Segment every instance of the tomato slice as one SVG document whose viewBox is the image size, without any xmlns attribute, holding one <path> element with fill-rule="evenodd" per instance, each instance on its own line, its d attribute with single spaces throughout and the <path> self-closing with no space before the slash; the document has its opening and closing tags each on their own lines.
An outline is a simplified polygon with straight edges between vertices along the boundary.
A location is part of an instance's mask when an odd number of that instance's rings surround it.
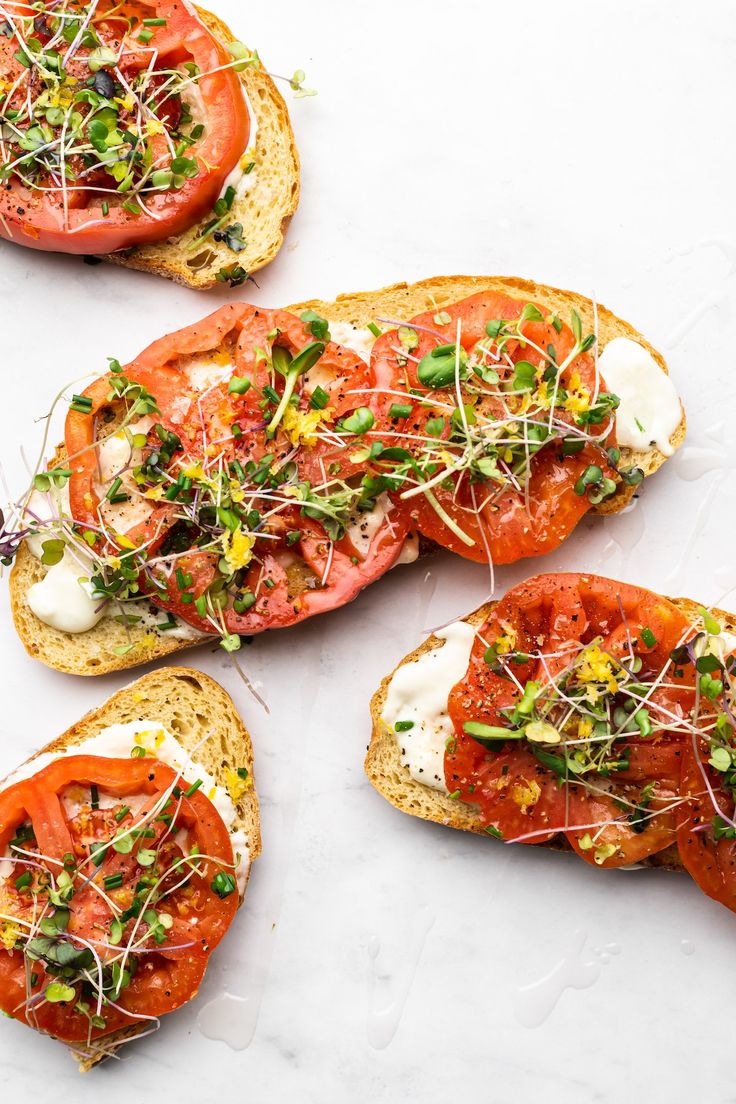
<svg viewBox="0 0 736 1104">
<path fill-rule="evenodd" d="M 672 603 L 645 590 L 594 576 L 565 574 L 538 576 L 508 592 L 478 631 L 465 677 L 451 691 L 448 704 L 456 736 L 445 757 L 446 785 L 463 800 L 478 805 L 482 823 L 501 833 L 506 841 L 543 842 L 563 832 L 580 857 L 597 865 L 618 866 L 636 862 L 674 843 L 680 816 L 679 789 L 684 737 L 694 698 L 692 674 L 675 668 L 669 656 L 689 632 L 689 622 Z M 491 726 L 493 732 L 465 731 L 467 724 Z M 535 692 L 525 714 L 518 714 L 530 690 Z M 535 739 L 525 734 L 532 719 L 538 725 Z M 597 736 L 593 726 L 600 720 L 604 731 Z"/>
<path fill-rule="evenodd" d="M 71 1 L 60 16 L 55 3 L 44 3 L 14 12 L 14 35 L 0 37 L 0 71 L 5 89 L 0 105 L 9 133 L 1 152 L 8 179 L 0 192 L 0 236 L 33 248 L 79 254 L 111 252 L 166 239 L 187 230 L 213 209 L 227 178 L 248 144 L 250 120 L 233 60 L 208 29 L 192 5 L 175 0 Z M 28 112 L 42 89 L 34 78 L 43 73 L 59 106 Z M 28 41 L 34 43 L 33 65 L 28 66 Z"/>
<path fill-rule="evenodd" d="M 574 423 L 578 414 L 594 406 L 602 389 L 591 354 L 579 351 L 570 327 L 552 315 L 545 319 L 537 306 L 499 293 L 481 292 L 440 311 L 427 311 L 408 321 L 404 327 L 384 333 L 373 348 L 372 363 L 376 393 L 372 403 L 378 433 L 386 446 L 405 450 L 413 459 L 397 492 L 410 508 L 419 530 L 440 545 L 473 560 L 503 564 L 556 549 L 591 507 L 590 494 L 574 492 L 583 474 L 597 468 L 609 494 L 618 478 L 604 447 L 614 443 L 610 418 L 584 432 Z M 454 374 L 458 335 L 463 357 L 471 356 L 460 380 L 422 375 L 423 366 L 446 363 Z M 503 324 L 507 329 L 489 339 L 487 328 Z M 542 374 L 549 368 L 559 378 L 556 384 Z M 471 368 L 473 364 L 486 375 L 483 379 Z"/>
<path fill-rule="evenodd" d="M 72 516 L 96 552 L 138 567 L 137 587 L 153 601 L 201 631 L 234 637 L 294 623 L 349 601 L 396 562 L 410 529 L 409 511 L 387 498 L 380 483 L 367 483 L 369 467 L 355 455 L 368 452 L 357 434 L 343 429 L 343 421 L 364 403 L 370 369 L 357 355 L 326 338 L 326 325 L 285 312 L 235 303 L 217 311 L 203 321 L 156 341 L 129 365 L 93 383 L 74 404 L 67 418 L 65 442 L 72 474 L 69 485 Z M 119 411 L 127 407 L 130 438 L 141 425 L 144 443 L 130 446 L 129 461 L 107 480 L 101 478 L 99 438 L 120 435 Z M 136 504 L 135 522 L 126 527 L 110 519 L 109 505 L 129 472 L 123 492 Z M 144 409 L 146 421 L 133 417 Z"/>
<path fill-rule="evenodd" d="M 702 891 L 731 910 L 736 912 L 736 832 L 733 827 L 736 822 L 736 805 L 732 794 L 724 784 L 724 776 L 708 765 L 710 750 L 705 740 L 692 737 L 683 742 L 682 794 L 688 799 L 677 834 L 678 851 L 683 865 Z"/>
<path fill-rule="evenodd" d="M 187 788 L 177 771 L 155 759 L 109 759 L 87 755 L 67 755 L 0 793 L 0 852 L 13 866 L 12 875 L 0 883 L 0 899 L 16 943 L 0 951 L 0 1007 L 9 1015 L 70 1043 L 90 1042 L 126 1026 L 160 1016 L 191 999 L 204 976 L 209 955 L 223 937 L 237 910 L 233 851 L 228 830 L 210 800 L 198 789 Z"/>
</svg>

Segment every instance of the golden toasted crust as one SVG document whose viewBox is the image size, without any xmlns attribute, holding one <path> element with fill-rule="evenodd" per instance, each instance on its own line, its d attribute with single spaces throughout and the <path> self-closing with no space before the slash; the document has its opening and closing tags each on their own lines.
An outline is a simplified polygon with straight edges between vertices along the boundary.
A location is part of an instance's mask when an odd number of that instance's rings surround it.
<svg viewBox="0 0 736 1104">
<path fill-rule="evenodd" d="M 414 662 L 426 653 L 444 645 L 444 641 L 432 634 L 422 644 L 403 659 L 392 672 L 383 679 L 371 702 L 372 734 L 365 761 L 365 771 L 373 787 L 393 805 L 401 811 L 426 820 L 489 837 L 479 822 L 478 811 L 474 806 L 452 799 L 446 794 L 416 782 L 401 761 L 401 749 L 395 733 L 382 719 L 383 709 L 391 680 L 398 669 L 406 664 Z M 681 870 L 682 866 L 676 846 L 672 846 L 648 858 L 642 865 Z M 484 605 L 463 620 L 477 628 L 489 617 L 498 602 L 492 602 Z M 697 618 L 698 603 L 689 599 L 669 599 L 688 617 Z M 727 631 L 736 632 L 736 615 L 717 609 L 712 613 Z M 560 850 L 570 850 L 566 841 L 562 838 L 545 845 Z"/>
<path fill-rule="evenodd" d="M 71 748 L 92 737 L 111 724 L 148 719 L 157 721 L 175 737 L 185 750 L 193 754 L 196 762 L 211 774 L 222 788 L 227 789 L 227 769 L 246 768 L 252 784 L 236 802 L 236 826 L 245 832 L 251 864 L 261 853 L 259 806 L 255 787 L 252 742 L 231 698 L 217 682 L 204 673 L 185 667 L 169 667 L 145 675 L 116 693 L 30 757 L 30 763 L 39 755 Z M 136 1025 L 105 1038 L 103 1052 L 88 1053 L 78 1048 L 70 1048 L 83 1073 L 111 1054 L 125 1041 L 140 1033 L 144 1028 Z"/>
<path fill-rule="evenodd" d="M 40 622 L 30 610 L 26 598 L 29 587 L 43 575 L 44 567 L 23 547 L 18 554 L 10 579 L 11 601 L 16 629 L 28 653 L 58 670 L 81 675 L 101 674 L 136 666 L 212 639 L 205 636 L 193 641 L 177 641 L 133 626 L 127 631 L 106 617 L 88 633 L 72 634 L 56 631 Z M 292 305 L 286 309 L 298 314 L 309 307 L 334 322 L 343 321 L 361 328 L 377 317 L 407 319 L 435 305 L 441 308 L 479 291 L 493 290 L 527 298 L 565 316 L 573 306 L 577 309 L 586 328 L 593 329 L 593 304 L 583 296 L 512 277 L 451 276 L 428 279 L 415 284 L 396 284 L 376 291 L 342 295 L 332 302 L 317 299 Z M 598 329 L 602 345 L 616 336 L 624 336 L 641 343 L 651 354 L 665 373 L 668 369 L 663 358 L 638 331 L 603 307 L 598 306 Z M 623 449 L 623 463 L 639 465 L 647 476 L 653 474 L 667 458 L 656 449 L 645 452 Z M 613 513 L 622 509 L 630 500 L 635 488 L 622 484 L 613 498 L 593 508 L 600 513 Z M 681 444 L 685 433 L 685 413 L 670 442 L 676 449 Z M 420 546 L 423 555 L 433 550 L 432 543 L 423 539 Z M 61 465 L 66 453 L 60 447 L 55 461 Z M 114 652 L 129 643 L 134 646 L 123 655 Z"/>
<path fill-rule="evenodd" d="M 119 265 L 164 276 L 191 288 L 204 289 L 215 286 L 220 269 L 236 264 L 253 274 L 272 260 L 280 249 L 289 223 L 298 205 L 300 188 L 299 159 L 286 104 L 266 70 L 249 68 L 239 74 L 255 117 L 257 132 L 252 159 L 255 163 L 253 185 L 248 193 L 235 201 L 231 210 L 232 222 L 241 222 L 247 246 L 238 254 L 209 237 L 204 244 L 193 249 L 192 244 L 201 234 L 211 215 L 177 237 L 125 251 L 105 255 L 104 259 Z M 221 43 L 227 44 L 236 38 L 221 19 L 198 6 L 197 10 L 205 24 Z"/>
</svg>

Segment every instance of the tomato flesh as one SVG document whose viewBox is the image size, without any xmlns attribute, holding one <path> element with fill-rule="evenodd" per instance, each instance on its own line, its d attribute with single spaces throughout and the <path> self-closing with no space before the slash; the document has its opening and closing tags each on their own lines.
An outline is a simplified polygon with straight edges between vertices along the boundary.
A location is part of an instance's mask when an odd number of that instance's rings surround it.
<svg viewBox="0 0 736 1104">
<path fill-rule="evenodd" d="M 118 558 L 137 556 L 139 592 L 202 632 L 233 637 L 291 624 L 346 603 L 396 562 L 410 529 L 410 511 L 384 497 L 377 524 L 369 528 L 366 540 L 355 543 L 354 529 L 378 505 L 379 487 L 363 506 L 364 466 L 354 458 L 361 442 L 341 429 L 342 421 L 362 405 L 369 380 L 369 367 L 355 354 L 331 341 L 318 342 L 306 323 L 289 312 L 236 304 L 223 307 L 201 322 L 158 340 L 124 369 L 93 382 L 67 416 L 65 442 L 71 468 L 70 505 L 73 519 L 99 552 L 111 547 Z M 146 514 L 120 535 L 104 523 L 105 500 L 118 484 L 101 485 L 97 443 L 106 422 L 127 394 L 128 406 L 156 400 L 139 458 L 150 465 L 169 447 L 165 467 L 152 487 L 145 479 L 128 490 Z M 289 380 L 287 366 L 318 348 L 314 367 Z M 168 498 L 171 484 L 186 477 L 190 487 Z M 218 479 L 226 498 L 213 494 L 213 479 Z M 293 387 L 293 400 L 284 406 L 286 387 Z"/>
<path fill-rule="evenodd" d="M 13 120 L 9 132 L 19 140 L 4 145 L 7 178 L 0 188 L 0 236 L 32 248 L 78 254 L 108 253 L 179 235 L 212 211 L 227 179 L 248 144 L 250 121 L 238 75 L 231 69 L 232 59 L 205 26 L 193 7 L 178 0 L 106 0 L 94 6 L 79 0 L 65 6 L 66 26 L 80 30 L 71 42 L 62 37 L 55 3 L 15 13 L 28 22 L 28 37 L 37 42 L 38 65 L 31 70 L 22 62 L 23 48 L 16 36 L 0 36 L 0 73 L 9 92 L 0 110 Z M 26 101 L 44 88 L 62 105 L 27 119 Z M 50 142 L 52 150 L 70 147 L 64 163 L 42 154 Z M 182 101 L 204 112 L 200 122 L 191 113 L 183 124 Z M 29 88 L 30 72 L 44 77 Z M 137 31 L 127 31 L 129 18 L 137 21 Z M 54 57 L 66 59 L 57 73 Z M 76 147 L 93 151 L 82 155 L 73 152 Z"/>
<path fill-rule="evenodd" d="M 527 480 L 508 469 L 500 485 L 495 474 L 486 477 L 464 464 L 455 436 L 459 427 L 460 393 L 471 427 L 477 416 L 484 420 L 484 434 L 493 433 L 495 423 L 507 421 L 513 434 L 514 419 L 523 418 L 527 398 L 517 392 L 505 396 L 502 390 L 481 389 L 471 375 L 458 385 L 455 380 L 432 389 L 419 377 L 420 364 L 438 349 L 454 349 L 458 334 L 463 352 L 472 354 L 488 338 L 486 326 L 496 320 L 518 322 L 518 334 L 506 341 L 496 367 L 510 380 L 516 365 L 522 362 L 531 371 L 539 354 L 530 352 L 531 346 L 553 356 L 560 369 L 559 387 L 573 385 L 571 403 L 580 395 L 594 396 L 597 385 L 594 360 L 588 352 L 580 353 L 564 368 L 576 345 L 570 328 L 559 320 L 537 320 L 522 321 L 525 301 L 498 293 L 481 292 L 447 307 L 443 312 L 427 311 L 409 320 L 402 329 L 386 331 L 373 347 L 372 364 L 376 392 L 371 405 L 377 419 L 377 429 L 387 447 L 405 448 L 427 473 L 419 482 L 428 484 L 431 494 L 419 492 L 410 478 L 396 493 L 407 504 L 420 531 L 435 542 L 463 556 L 481 562 L 508 563 L 557 548 L 591 507 L 588 495 L 575 492 L 576 483 L 590 466 L 600 466 L 601 477 L 616 478 L 604 448 L 615 443 L 611 427 L 603 425 L 597 443 L 588 441 L 581 451 L 563 456 L 559 440 L 565 433 L 578 434 L 571 411 L 555 409 L 554 434 L 531 455 Z M 448 466 L 448 479 L 433 483 L 436 467 Z M 547 414 L 539 414 L 526 432 L 538 431 Z M 395 416 L 396 404 L 411 407 L 410 415 Z"/>
<path fill-rule="evenodd" d="M 133 760 L 106 759 L 87 755 L 67 755 L 56 760 L 28 780 L 15 783 L 0 794 L 0 851 L 14 867 L 11 876 L 0 884 L 3 915 L 16 918 L 6 923 L 0 957 L 0 1009 L 36 1028 L 70 1043 L 88 1043 L 127 1026 L 166 1014 L 192 998 L 205 974 L 208 958 L 233 920 L 238 898 L 233 880 L 226 893 L 216 892 L 217 877 L 235 868 L 229 831 L 204 793 L 176 788 L 180 778 L 172 768 L 150 757 Z M 194 852 L 208 857 L 194 862 L 187 857 Z"/>
<path fill-rule="evenodd" d="M 454 743 L 444 756 L 447 789 L 479 807 L 481 822 L 510 841 L 541 843 L 562 833 L 582 858 L 597 865 L 618 866 L 636 862 L 676 842 L 684 724 L 693 703 L 692 679 L 684 672 L 675 674 L 669 656 L 688 631 L 688 620 L 668 601 L 641 589 L 592 576 L 558 575 L 537 577 L 507 593 L 478 632 L 465 677 L 451 691 L 448 706 L 455 730 Z M 521 686 L 544 686 L 565 677 L 579 657 L 599 666 L 590 678 L 605 681 L 630 662 L 630 644 L 641 662 L 637 677 L 646 687 L 646 706 L 651 732 L 626 719 L 617 721 L 625 735 L 613 741 L 605 770 L 593 769 L 573 754 L 587 743 L 581 728 L 551 745 L 506 739 L 488 748 L 464 730 L 469 721 L 508 730 L 510 713 L 522 701 Z M 505 666 L 486 661 L 488 642 L 505 641 L 512 656 Z M 588 699 L 594 705 L 602 692 L 594 688 L 589 699 L 583 694 L 580 714 L 585 722 Z M 654 683 L 664 668 L 669 673 L 662 687 Z M 565 762 L 585 768 L 578 779 Z M 641 643 L 641 632 L 652 644 Z"/>
</svg>

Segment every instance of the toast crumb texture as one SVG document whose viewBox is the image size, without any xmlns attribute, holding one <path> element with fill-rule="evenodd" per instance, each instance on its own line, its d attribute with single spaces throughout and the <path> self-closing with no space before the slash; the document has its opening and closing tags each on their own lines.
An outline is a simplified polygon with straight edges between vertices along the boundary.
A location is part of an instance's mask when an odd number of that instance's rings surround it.
<svg viewBox="0 0 736 1104">
<path fill-rule="evenodd" d="M 273 80 L 264 69 L 247 68 L 239 74 L 256 120 L 257 130 L 255 143 L 251 150 L 255 164 L 252 189 L 236 199 L 231 210 L 231 222 L 242 224 L 246 248 L 237 254 L 210 236 L 201 245 L 192 247 L 212 217 L 207 217 L 178 237 L 120 252 L 105 255 L 104 259 L 123 266 L 164 276 L 191 288 L 206 289 L 216 285 L 218 271 L 236 264 L 251 274 L 267 265 L 281 248 L 288 225 L 298 205 L 300 188 L 299 159 L 286 105 Z M 201 19 L 219 41 L 226 45 L 236 37 L 217 16 L 198 8 Z"/>
<path fill-rule="evenodd" d="M 371 702 L 372 734 L 365 761 L 365 768 L 369 781 L 384 798 L 401 811 L 428 821 L 483 835 L 492 843 L 498 842 L 491 839 L 480 824 L 476 808 L 469 804 L 451 799 L 448 795 L 417 783 L 410 775 L 408 768 L 401 764 L 400 748 L 395 732 L 382 721 L 383 708 L 391 679 L 398 668 L 415 661 L 428 651 L 444 646 L 444 641 L 432 635 L 402 660 L 392 672 L 383 679 Z M 678 870 L 683 869 L 676 847 L 672 846 L 652 856 L 640 865 Z M 497 603 L 486 604 L 464 619 L 477 628 L 486 620 Z M 725 630 L 736 633 L 736 616 L 721 610 L 714 610 L 713 614 Z M 670 599 L 688 617 L 697 617 L 698 603 L 688 599 Z M 558 850 L 572 850 L 563 838 L 542 845 Z"/>
</svg>

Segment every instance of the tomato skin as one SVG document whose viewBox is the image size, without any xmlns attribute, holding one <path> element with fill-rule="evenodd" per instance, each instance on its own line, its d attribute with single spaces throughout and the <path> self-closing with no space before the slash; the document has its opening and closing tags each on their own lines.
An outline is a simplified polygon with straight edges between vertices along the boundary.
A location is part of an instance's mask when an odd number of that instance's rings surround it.
<svg viewBox="0 0 736 1104">
<path fill-rule="evenodd" d="M 592 506 L 586 496 L 577 495 L 572 488 L 589 464 L 605 464 L 595 450 L 588 449 L 561 462 L 553 448 L 541 451 L 534 459 L 534 470 L 530 483 L 528 508 L 523 496 L 508 486 L 493 503 L 493 509 L 485 507 L 478 518 L 472 505 L 473 495 L 479 505 L 488 489 L 474 486 L 458 500 L 449 492 L 439 492 L 436 496 L 444 510 L 474 542 L 470 547 L 443 523 L 424 494 L 412 499 L 411 514 L 420 532 L 450 551 L 472 561 L 500 565 L 514 563 L 523 558 L 546 554 L 559 547 Z"/>
<path fill-rule="evenodd" d="M 207 109 L 207 129 L 195 152 L 199 169 L 197 177 L 186 179 L 180 189 L 147 194 L 146 206 L 152 215 L 134 215 L 120 206 L 111 206 L 107 216 L 102 216 L 101 203 L 106 194 L 93 192 L 90 205 L 79 206 L 72 203 L 65 217 L 62 201 L 52 193 L 39 193 L 14 180 L 0 187 L 0 237 L 34 249 L 75 254 L 108 253 L 166 239 L 183 233 L 211 211 L 227 178 L 248 144 L 250 121 L 238 75 L 230 68 L 212 73 L 233 60 L 204 25 L 192 6 L 180 0 L 137 0 L 148 11 L 167 22 L 155 35 L 151 45 L 157 47 L 163 68 L 190 57 L 204 75 L 197 84 Z M 151 60 L 151 49 L 128 53 L 124 67 L 128 81 L 134 72 L 148 67 Z M 0 61 L 19 69 L 11 58 L 17 47 L 16 40 L 3 39 Z M 169 149 L 163 135 L 151 139 L 157 156 L 166 158 Z M 118 9 L 137 7 L 124 2 Z M 114 30 L 108 36 L 114 41 Z"/>
<path fill-rule="evenodd" d="M 489 750 L 464 732 L 464 722 L 472 721 L 494 726 L 506 726 L 504 711 L 515 705 L 521 696 L 513 680 L 484 661 L 487 645 L 504 634 L 526 659 L 510 666 L 520 686 L 533 679 L 544 684 L 564 670 L 579 647 L 599 639 L 602 652 L 626 660 L 628 635 L 635 641 L 646 627 L 655 637 L 654 645 L 636 647 L 642 662 L 641 678 L 655 678 L 688 629 L 688 621 L 671 602 L 645 590 L 591 575 L 541 575 L 517 586 L 502 599 L 478 631 L 465 676 L 451 691 L 447 706 L 455 728 L 455 745 L 445 756 L 446 784 L 450 792 L 458 791 L 462 800 L 478 806 L 481 823 L 498 829 L 507 841 L 544 842 L 563 832 L 575 852 L 587 862 L 605 866 L 621 866 L 638 861 L 673 844 L 681 816 L 678 806 L 684 738 L 676 731 L 656 732 L 652 737 L 627 736 L 621 743 L 626 747 L 627 769 L 604 776 L 589 775 L 592 790 L 573 781 L 558 780 L 556 773 L 542 764 L 528 743 L 509 740 L 496 751 Z M 673 674 L 649 696 L 648 708 L 653 721 L 674 725 L 688 715 L 693 703 L 692 675 L 685 672 L 680 676 Z M 628 816 L 644 800 L 645 813 L 635 825 Z M 544 661 L 533 656 L 544 652 Z"/>
<path fill-rule="evenodd" d="M 527 495 L 509 483 L 500 491 L 494 483 L 470 483 L 467 473 L 452 476 L 452 487 L 436 486 L 431 490 L 439 504 L 468 538 L 466 542 L 445 523 L 424 493 L 405 500 L 420 531 L 439 545 L 476 562 L 512 563 L 524 557 L 547 553 L 560 545 L 591 507 L 586 495 L 575 495 L 574 486 L 589 464 L 600 466 L 607 478 L 616 478 L 603 448 L 589 443 L 582 452 L 563 457 L 553 440 L 532 456 Z M 372 364 L 376 394 L 370 405 L 386 445 L 399 445 L 416 453 L 422 450 L 416 439 L 426 434 L 425 423 L 443 412 L 442 400 L 456 403 L 455 386 L 427 391 L 418 378 L 416 362 L 441 343 L 455 344 L 459 323 L 461 343 L 466 352 L 486 336 L 486 323 L 493 319 L 519 320 L 527 301 L 488 291 L 478 293 L 445 308 L 449 321 L 438 324 L 435 310 L 425 312 L 406 322 L 406 328 L 416 327 L 418 342 L 405 366 L 396 364 L 397 330 L 385 332 L 373 347 Z M 559 330 L 547 321 L 528 321 L 521 324 L 522 334 L 542 349 L 554 347 L 560 366 L 575 346 L 570 328 L 562 323 Z M 588 353 L 580 354 L 561 376 L 565 382 L 574 370 L 592 394 L 597 384 L 594 360 Z M 400 391 L 402 403 L 415 388 L 427 396 L 428 406 L 415 402 L 411 416 L 400 423 L 390 418 L 389 411 Z M 529 356 L 517 338 L 508 342 L 507 353 L 515 362 Z M 488 414 L 502 416 L 498 401 L 487 398 Z M 606 434 L 604 425 L 602 444 L 614 444 L 613 430 Z M 433 396 L 440 400 L 440 407 L 431 407 Z M 572 423 L 572 418 L 563 412 L 557 416 Z M 438 444 L 450 434 L 447 425 Z"/>
<path fill-rule="evenodd" d="M 579 786 L 571 785 L 568 815 L 571 827 L 565 831 L 565 837 L 575 852 L 588 863 L 599 866 L 616 868 L 639 862 L 675 843 L 678 818 L 677 809 L 670 808 L 677 797 L 677 792 L 657 784 L 654 797 L 647 809 L 648 818 L 643 829 L 638 832 L 631 826 L 617 801 L 627 801 L 636 805 L 641 799 L 643 786 L 622 785 L 616 779 L 611 796 L 604 794 L 589 794 Z M 611 855 L 605 855 L 601 848 L 610 847 L 616 848 Z M 593 844 L 583 847 L 582 842 L 587 838 Z M 661 808 L 664 812 L 652 816 L 657 808 Z"/>
<path fill-rule="evenodd" d="M 43 960 L 34 961 L 33 970 L 38 976 L 31 1001 L 26 1003 L 27 978 L 24 952 L 0 949 L 0 1009 L 36 1028 L 72 1043 L 106 1036 L 140 1017 L 157 1017 L 182 1005 L 196 993 L 206 970 L 209 955 L 223 937 L 237 910 L 237 893 L 221 898 L 209 885 L 215 872 L 221 867 L 233 869 L 234 859 L 229 832 L 209 799 L 199 790 L 177 798 L 175 814 L 176 831 L 186 828 L 192 845 L 209 858 L 201 861 L 200 872 L 189 877 L 187 894 L 162 898 L 157 910 L 170 913 L 169 938 L 160 944 L 145 938 L 147 921 L 136 921 L 138 948 L 134 954 L 138 967 L 113 1005 L 104 1004 L 105 1027 L 91 1029 L 87 1018 L 73 1009 L 71 1002 L 53 1003 L 37 999 L 54 976 L 46 971 Z M 61 806 L 60 796 L 69 785 L 96 785 L 100 791 L 118 798 L 147 795 L 136 817 L 141 818 L 160 807 L 161 794 L 169 793 L 180 774 L 154 758 L 109 759 L 88 755 L 69 755 L 58 758 L 27 780 L 20 781 L 0 793 L 0 852 L 4 852 L 17 829 L 29 819 L 42 863 L 54 874 L 68 856 L 74 856 L 75 891 L 67 905 L 70 912 L 66 940 L 79 947 L 98 946 L 101 963 L 110 957 L 108 929 L 113 914 L 97 892 L 107 878 L 125 872 L 127 884 L 132 885 L 145 873 L 135 851 L 120 853 L 109 847 L 100 866 L 91 868 L 97 891 L 88 884 L 89 849 L 95 841 L 105 841 L 134 821 L 130 813 L 113 818 L 110 811 L 82 812 L 71 821 Z M 150 822 L 153 833 L 146 846 L 156 846 L 175 863 L 179 850 L 173 839 L 164 842 L 169 827 L 158 818 Z M 168 877 L 178 880 L 175 865 Z"/>
<path fill-rule="evenodd" d="M 262 400 L 264 389 L 271 385 L 271 372 L 265 352 L 277 345 L 296 357 L 315 338 L 305 323 L 288 311 L 264 309 L 243 303 L 224 306 L 201 321 L 154 342 L 121 371 L 125 379 L 146 388 L 156 399 L 160 411 L 154 421 L 181 440 L 177 456 L 196 461 L 207 454 L 208 442 L 217 438 L 223 464 L 259 462 L 268 454 L 271 465 L 286 460 L 296 468 L 299 483 L 319 487 L 331 479 L 326 468 L 339 464 L 339 482 L 363 472 L 364 466 L 349 457 L 357 450 L 355 439 L 330 432 L 326 440 L 295 446 L 287 431 L 269 435 Z M 286 500 L 275 515 L 271 509 L 262 537 L 256 529 L 253 557 L 241 587 L 258 598 L 249 609 L 236 613 L 234 593 L 218 611 L 197 611 L 196 602 L 218 577 L 219 551 L 191 549 L 177 556 L 178 576 L 155 562 L 181 510 L 164 500 L 151 502 L 149 517 L 124 534 L 128 544 L 145 548 L 150 565 L 140 572 L 139 587 L 154 603 L 204 633 L 249 635 L 294 623 L 345 604 L 396 563 L 410 529 L 410 514 L 402 505 L 392 505 L 365 554 L 357 551 L 346 535 L 332 542 L 318 521 L 303 515 L 296 496 L 292 508 Z M 69 484 L 71 514 L 81 528 L 99 533 L 101 499 L 95 443 L 99 419 L 110 406 L 111 387 L 117 377 L 112 373 L 92 383 L 83 394 L 90 404 L 90 413 L 70 410 L 66 420 L 65 443 L 72 474 Z M 364 391 L 369 382 L 369 368 L 356 354 L 330 340 L 318 362 L 320 384 L 308 373 L 301 378 L 297 409 L 308 412 L 310 397 L 319 385 L 328 394 L 328 427 L 365 402 Z M 251 382 L 243 394 L 229 391 L 230 376 L 195 394 L 190 388 L 184 358 L 208 354 L 214 349 L 226 349 L 232 362 L 232 375 Z M 294 560 L 299 560 L 311 576 L 299 592 L 292 585 Z M 191 575 L 191 582 L 183 593 L 177 579 Z M 239 438 L 231 436 L 234 421 L 241 429 Z"/>
<path fill-rule="evenodd" d="M 715 815 L 722 816 L 728 829 L 736 818 L 733 798 L 722 789 L 718 773 L 707 764 L 709 753 L 700 739 L 693 747 L 693 739 L 684 741 L 683 755 L 682 794 L 688 798 L 677 833 L 678 852 L 684 867 L 702 891 L 731 910 L 736 912 L 736 840 L 725 837 L 716 840 L 713 828 Z M 708 792 L 709 786 L 713 796 Z"/>
<path fill-rule="evenodd" d="M 507 742 L 501 751 L 488 753 L 472 767 L 472 774 L 461 774 L 462 754 L 447 753 L 445 760 L 445 777 L 448 790 L 455 792 L 459 787 L 465 799 L 481 805 L 483 825 L 494 829 L 508 842 L 535 844 L 547 842 L 559 834 L 560 828 L 565 822 L 565 796 L 553 775 L 540 764 L 528 748 L 515 746 L 513 742 Z"/>
</svg>

